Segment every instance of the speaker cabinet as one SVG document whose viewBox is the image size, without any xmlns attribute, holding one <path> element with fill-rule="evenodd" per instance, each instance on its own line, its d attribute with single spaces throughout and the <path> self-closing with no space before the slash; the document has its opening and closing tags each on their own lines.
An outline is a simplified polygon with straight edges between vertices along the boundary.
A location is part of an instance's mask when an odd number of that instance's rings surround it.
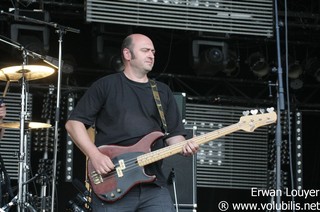
<svg viewBox="0 0 320 212">
<path fill-rule="evenodd" d="M 178 203 L 179 212 L 195 212 L 197 207 L 196 198 L 196 155 L 188 157 L 183 156 L 179 154 L 177 154 L 167 158 L 163 160 L 163 170 L 164 174 L 167 178 L 168 186 L 172 199 L 176 206 Z M 189 138 L 193 135 L 193 130 L 187 130 L 189 135 L 186 137 Z"/>
</svg>

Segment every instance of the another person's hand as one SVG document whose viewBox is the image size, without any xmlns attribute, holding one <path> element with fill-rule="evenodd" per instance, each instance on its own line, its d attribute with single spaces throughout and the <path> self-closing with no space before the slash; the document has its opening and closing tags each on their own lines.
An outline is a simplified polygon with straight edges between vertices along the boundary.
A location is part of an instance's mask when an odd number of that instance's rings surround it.
<svg viewBox="0 0 320 212">
<path fill-rule="evenodd" d="M 6 114 L 6 107 L 4 103 L 3 102 L 0 106 L 0 120 L 3 120 L 5 118 Z"/>
</svg>

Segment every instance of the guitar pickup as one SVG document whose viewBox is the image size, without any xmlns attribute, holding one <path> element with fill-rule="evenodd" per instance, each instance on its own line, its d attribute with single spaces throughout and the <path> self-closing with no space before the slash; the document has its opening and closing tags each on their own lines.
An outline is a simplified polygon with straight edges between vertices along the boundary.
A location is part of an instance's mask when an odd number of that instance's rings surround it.
<svg viewBox="0 0 320 212">
<path fill-rule="evenodd" d="M 123 159 L 119 160 L 119 165 L 121 169 L 122 170 L 126 168 L 125 164 Z"/>
<path fill-rule="evenodd" d="M 93 178 L 93 183 L 96 185 L 102 183 L 103 181 L 103 180 L 102 176 L 95 171 L 94 170 L 91 174 L 92 180 Z"/>
<path fill-rule="evenodd" d="M 118 177 L 123 177 L 123 173 L 121 167 L 117 167 L 116 170 Z"/>
<path fill-rule="evenodd" d="M 123 177 L 123 173 L 122 169 L 123 171 L 126 167 L 123 159 L 122 159 L 118 161 L 118 165 L 119 165 L 116 169 L 116 170 L 118 177 Z"/>
</svg>

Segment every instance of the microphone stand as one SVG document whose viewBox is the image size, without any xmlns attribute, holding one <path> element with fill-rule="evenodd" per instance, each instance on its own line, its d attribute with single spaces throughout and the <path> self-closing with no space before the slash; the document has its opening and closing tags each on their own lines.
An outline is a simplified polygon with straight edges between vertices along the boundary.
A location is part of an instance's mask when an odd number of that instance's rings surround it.
<svg viewBox="0 0 320 212">
<path fill-rule="evenodd" d="M 52 188 L 52 195 L 51 208 L 51 212 L 54 212 L 55 188 L 56 181 L 57 165 L 57 154 L 58 148 L 57 150 L 58 144 L 58 127 L 60 116 L 60 105 L 61 85 L 61 79 L 62 59 L 62 49 L 63 35 L 68 31 L 75 33 L 80 33 L 80 30 L 75 29 L 56 24 L 57 23 L 49 23 L 57 29 L 56 31 L 59 35 L 59 39 L 58 41 L 59 45 L 58 70 L 57 93 L 55 118 L 54 149 L 53 169 Z"/>
<path fill-rule="evenodd" d="M 62 29 L 56 31 L 59 33 L 59 38 L 58 42 L 59 44 L 58 71 L 57 91 L 56 109 L 55 116 L 54 144 L 54 148 L 53 153 L 54 153 L 53 164 L 53 171 L 52 184 L 51 203 L 51 212 L 54 212 L 54 208 L 56 183 L 56 179 L 57 167 L 56 169 L 57 163 L 57 154 L 58 148 L 57 150 L 58 144 L 58 127 L 60 116 L 60 98 L 61 88 L 60 90 L 61 82 L 61 76 L 62 50 L 63 34 L 66 32 Z"/>
<path fill-rule="evenodd" d="M 278 8 L 277 4 L 278 4 L 277 0 L 275 0 L 275 10 L 276 32 L 277 49 L 278 63 L 278 67 L 277 71 L 278 77 L 278 81 L 277 86 L 278 84 L 277 93 L 277 114 L 276 135 L 276 186 L 276 190 L 278 191 L 282 189 L 281 180 L 281 151 L 282 139 L 281 118 L 281 110 L 285 109 L 284 95 L 284 91 L 282 74 L 283 74 L 281 65 L 280 40 L 279 32 L 278 13 Z M 281 201 L 281 196 L 277 194 L 276 199 L 276 211 L 281 211 L 280 207 Z"/>
</svg>

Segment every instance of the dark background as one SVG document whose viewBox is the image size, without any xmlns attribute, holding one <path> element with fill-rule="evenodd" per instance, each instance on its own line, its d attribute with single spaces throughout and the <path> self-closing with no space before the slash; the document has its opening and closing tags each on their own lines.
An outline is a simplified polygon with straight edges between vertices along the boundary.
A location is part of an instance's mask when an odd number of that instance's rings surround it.
<svg viewBox="0 0 320 212">
<path fill-rule="evenodd" d="M 268 38 L 236 35 L 229 36 L 222 34 L 209 33 L 207 39 L 217 41 L 228 41 L 230 45 L 239 46 L 239 54 L 240 72 L 235 76 L 227 76 L 223 73 L 203 76 L 193 69 L 191 51 L 191 40 L 201 37 L 199 32 L 131 26 L 109 24 L 105 24 L 107 29 L 105 35 L 113 48 L 119 49 L 122 39 L 132 32 L 144 33 L 153 39 L 156 50 L 156 64 L 150 76 L 168 84 L 174 92 L 187 92 L 187 102 L 196 103 L 226 105 L 240 105 L 252 107 L 259 105 L 276 105 L 276 98 L 275 89 L 269 90 L 268 82 L 276 83 L 277 73 L 270 71 L 267 77 L 257 78 L 252 72 L 246 61 L 250 49 L 258 48 L 268 49 L 268 57 L 271 67 L 279 67 L 276 63 L 277 58 L 276 43 L 275 37 Z M 318 189 L 320 184 L 320 134 L 318 121 L 320 117 L 320 82 L 307 73 L 306 66 L 304 59 L 310 56 L 319 58 L 319 49 L 320 39 L 319 32 L 320 2 L 315 0 L 289 0 L 288 6 L 290 21 L 288 25 L 288 46 L 290 50 L 294 51 L 303 66 L 303 73 L 298 81 L 290 79 L 285 81 L 285 93 L 290 94 L 289 101 L 292 108 L 302 111 L 303 129 L 303 184 L 305 189 Z M 21 9 L 33 9 L 39 7 L 39 2 L 43 2 L 46 10 L 50 12 L 51 21 L 62 25 L 79 29 L 80 33 L 66 33 L 63 38 L 63 61 L 71 66 L 72 71 L 65 69 L 62 73 L 62 94 L 65 95 L 71 90 L 81 95 L 84 90 L 100 77 L 114 72 L 114 67 L 108 63 L 97 61 L 97 55 L 93 46 L 98 24 L 85 22 L 84 9 L 84 2 L 75 0 L 45 1 L 13 1 L 1 0 L 0 7 L 4 11 L 15 6 Z M 198 188 L 198 211 L 217 211 L 217 205 L 220 200 L 227 200 L 238 202 L 250 200 L 250 191 L 223 189 Z M 35 98 L 34 118 L 42 118 L 37 112 L 41 110 L 43 94 L 47 92 L 50 84 L 56 85 L 57 74 L 46 78 L 30 82 L 29 87 Z M 0 42 L 0 68 L 22 63 L 21 53 L 9 45 Z M 61 177 L 57 190 L 59 198 L 59 207 L 64 208 L 66 201 L 73 198 L 78 192 L 71 184 L 63 182 L 64 177 L 61 171 Z M 45 54 L 58 58 L 59 36 L 54 30 L 50 30 L 50 49 Z M 10 37 L 9 29 L 13 19 L 5 15 L 0 15 L 0 36 Z M 74 176 L 84 180 L 84 156 L 76 149 L 74 156 L 81 163 L 75 165 Z M 284 22 L 284 4 L 281 0 L 279 4 L 280 16 L 280 21 Z M 21 42 L 33 49 L 33 41 L 27 38 L 29 33 L 25 32 L 26 38 Z M 280 25 L 280 34 L 282 53 L 284 50 L 284 28 Z M 11 85 L 10 91 L 19 91 L 19 83 Z M 59 154 L 60 159 L 64 161 L 63 150 Z M 5 82 L 0 82 L 0 87 L 4 89 Z M 39 62 L 30 58 L 30 62 Z M 60 125 L 63 129 L 63 118 Z M 286 68 L 282 63 L 284 73 Z M 296 87 L 301 84 L 302 88 Z"/>
</svg>

